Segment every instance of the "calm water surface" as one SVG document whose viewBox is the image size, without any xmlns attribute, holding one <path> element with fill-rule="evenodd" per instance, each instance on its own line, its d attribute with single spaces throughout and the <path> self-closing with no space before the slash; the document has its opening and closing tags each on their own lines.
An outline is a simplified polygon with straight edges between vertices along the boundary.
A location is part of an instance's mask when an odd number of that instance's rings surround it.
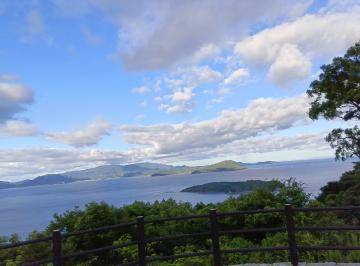
<svg viewBox="0 0 360 266">
<path fill-rule="evenodd" d="M 54 213 L 60 213 L 77 206 L 82 207 L 87 203 L 93 201 L 102 201 L 119 206 L 132 203 L 136 200 L 152 202 L 158 200 L 172 198 L 178 201 L 187 201 L 193 203 L 202 202 L 206 203 L 222 201 L 229 196 L 222 194 L 213 194 L 209 195 L 192 193 L 181 193 L 180 191 L 189 186 L 218 181 L 239 181 L 255 179 L 267 180 L 275 178 L 283 179 L 290 177 L 294 177 L 305 184 L 306 191 L 315 195 L 319 192 L 320 188 L 329 181 L 337 180 L 342 173 L 353 168 L 351 162 L 335 162 L 331 160 L 312 160 L 305 161 L 278 163 L 270 165 L 256 166 L 241 171 L 233 172 L 209 173 L 193 175 L 175 175 L 151 177 L 147 176 L 131 177 L 94 181 L 86 181 L 66 184 L 21 188 L 0 190 L 0 235 L 9 235 L 16 232 L 23 237 L 35 229 L 40 230 L 44 229 L 51 219 Z"/>
</svg>

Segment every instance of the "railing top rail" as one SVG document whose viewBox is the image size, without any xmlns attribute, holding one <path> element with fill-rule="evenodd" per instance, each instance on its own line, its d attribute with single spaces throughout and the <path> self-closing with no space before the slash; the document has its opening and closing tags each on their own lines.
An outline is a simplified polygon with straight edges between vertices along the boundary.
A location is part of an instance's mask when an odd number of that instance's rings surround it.
<svg viewBox="0 0 360 266">
<path fill-rule="evenodd" d="M 269 209 L 265 209 L 249 210 L 230 212 L 223 212 L 217 213 L 217 216 L 220 217 L 234 216 L 245 215 L 253 214 L 268 213 L 279 213 L 284 212 L 284 208 L 271 208 Z"/>
<path fill-rule="evenodd" d="M 14 243 L 8 244 L 1 244 L 0 246 L 0 250 L 5 249 L 13 248 L 22 246 L 27 245 L 34 244 L 42 242 L 44 242 L 52 240 L 52 237 L 43 237 L 45 238 L 40 238 L 29 240 L 22 241 Z"/>
<path fill-rule="evenodd" d="M 303 212 L 315 212 L 332 211 L 360 211 L 360 206 L 339 206 L 341 207 L 336 206 L 332 207 L 293 207 L 294 211 Z"/>
<path fill-rule="evenodd" d="M 182 216 L 168 217 L 153 219 L 148 219 L 143 222 L 147 223 L 156 223 L 172 221 L 176 221 L 185 220 L 194 219 L 209 218 L 209 214 L 200 214 L 198 215 L 190 215 Z"/>
</svg>

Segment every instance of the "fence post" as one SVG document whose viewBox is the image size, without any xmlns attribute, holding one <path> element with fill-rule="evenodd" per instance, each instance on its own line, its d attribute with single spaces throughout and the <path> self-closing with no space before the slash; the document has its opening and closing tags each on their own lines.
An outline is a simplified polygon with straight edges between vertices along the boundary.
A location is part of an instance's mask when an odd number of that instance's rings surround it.
<svg viewBox="0 0 360 266">
<path fill-rule="evenodd" d="M 62 264 L 62 239 L 60 230 L 54 230 L 52 234 L 52 240 L 53 258 L 53 265 L 56 266 L 61 266 Z"/>
<path fill-rule="evenodd" d="M 285 204 L 285 207 L 286 225 L 288 237 L 289 252 L 290 256 L 290 260 L 292 265 L 297 266 L 299 262 L 296 240 L 295 235 L 294 213 L 294 212 L 293 208 L 291 204 Z"/>
<path fill-rule="evenodd" d="M 142 216 L 138 216 L 137 219 L 137 224 L 138 242 L 138 250 L 139 266 L 146 266 L 146 249 L 145 234 L 144 217 Z"/>
<path fill-rule="evenodd" d="M 221 254 L 219 240 L 219 231 L 217 219 L 217 214 L 216 209 L 211 209 L 209 213 L 210 215 L 211 234 L 212 244 L 212 249 L 214 262 L 214 266 L 221 266 Z"/>
</svg>

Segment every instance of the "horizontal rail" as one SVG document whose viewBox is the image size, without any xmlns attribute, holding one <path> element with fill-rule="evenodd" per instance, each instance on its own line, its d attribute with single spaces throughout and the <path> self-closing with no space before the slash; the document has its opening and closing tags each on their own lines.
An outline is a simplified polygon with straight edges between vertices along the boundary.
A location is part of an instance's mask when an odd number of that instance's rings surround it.
<svg viewBox="0 0 360 266">
<path fill-rule="evenodd" d="M 303 212 L 315 212 L 340 211 L 360 211 L 360 206 L 343 206 L 339 207 L 298 207 L 294 208 L 293 207 L 294 211 Z"/>
<path fill-rule="evenodd" d="M 29 240 L 27 240 L 10 244 L 4 244 L 0 245 L 0 250 L 5 249 L 14 248 L 26 245 L 35 244 L 42 242 L 44 242 L 52 240 L 52 237 L 43 237 L 45 238 L 40 238 Z"/>
<path fill-rule="evenodd" d="M 260 247 L 248 248 L 232 249 L 222 250 L 222 253 L 226 254 L 237 253 L 244 253 L 259 252 L 263 252 L 280 251 L 287 250 L 290 248 L 287 246 L 279 246 L 277 247 Z"/>
<path fill-rule="evenodd" d="M 360 230 L 360 226 L 324 226 L 320 227 L 306 226 L 302 226 L 300 227 L 295 227 L 295 230 L 298 231 L 310 231 L 314 232 L 319 231 L 358 231 Z"/>
<path fill-rule="evenodd" d="M 148 223 L 156 223 L 172 221 L 176 221 L 185 220 L 194 219 L 209 218 L 209 215 L 207 214 L 201 214 L 199 215 L 191 215 L 185 216 L 167 217 L 166 218 L 152 219 L 146 220 L 143 222 Z"/>
<path fill-rule="evenodd" d="M 83 234 L 99 232 L 104 231 L 112 230 L 121 228 L 125 227 L 129 227 L 137 224 L 135 223 L 137 222 L 127 222 L 129 223 L 124 223 L 113 225 L 105 226 L 93 229 L 84 230 L 72 232 L 62 234 L 63 239 L 64 238 L 67 238 L 71 236 L 81 235 Z"/>
<path fill-rule="evenodd" d="M 353 251 L 360 250 L 360 246 L 303 246 L 299 245 L 298 248 L 301 251 L 318 251 L 325 250 L 323 251 L 330 250 L 349 251 Z"/>
<path fill-rule="evenodd" d="M 152 238 L 145 239 L 146 243 L 156 242 L 169 240 L 173 240 L 181 238 L 198 237 L 210 237 L 211 233 L 209 232 L 205 232 L 203 233 L 185 234 L 180 234 L 176 235 L 168 236 L 152 237 Z"/>
<path fill-rule="evenodd" d="M 147 260 L 147 262 L 161 261 L 178 259 L 180 258 L 184 258 L 200 256 L 207 256 L 212 254 L 212 251 L 205 251 L 201 252 L 187 253 L 182 254 L 166 256 L 153 257 L 149 257 Z"/>
<path fill-rule="evenodd" d="M 271 213 L 280 213 L 284 212 L 284 211 L 283 207 L 282 209 L 276 208 L 278 209 L 265 209 L 251 210 L 241 211 L 231 212 L 217 213 L 217 216 L 220 217 L 236 216 L 245 215 L 254 214 Z"/>
<path fill-rule="evenodd" d="M 75 257 L 79 257 L 91 254 L 107 251 L 114 250 L 124 247 L 131 246 L 131 245 L 135 245 L 138 243 L 135 241 L 130 241 L 132 242 L 127 242 L 119 245 L 115 245 L 98 248 L 84 251 L 80 251 L 75 253 L 69 254 L 62 256 L 63 259 L 69 259 Z"/>
<path fill-rule="evenodd" d="M 286 231 L 286 228 L 282 227 L 278 227 L 276 228 L 263 228 L 245 229 L 225 230 L 219 232 L 220 235 L 234 234 L 251 233 L 270 233 L 281 232 Z"/>
</svg>

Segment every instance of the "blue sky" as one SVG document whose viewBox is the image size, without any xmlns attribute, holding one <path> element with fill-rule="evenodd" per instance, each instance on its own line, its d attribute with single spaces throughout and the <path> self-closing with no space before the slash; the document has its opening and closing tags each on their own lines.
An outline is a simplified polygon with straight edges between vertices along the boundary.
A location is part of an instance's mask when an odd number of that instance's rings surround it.
<svg viewBox="0 0 360 266">
<path fill-rule="evenodd" d="M 310 103 L 304 93 L 312 80 L 316 79 L 321 65 L 329 62 L 335 56 L 344 54 L 347 48 L 360 39 L 360 5 L 359 1 L 238 1 L 102 1 L 96 0 L 10 1 L 2 0 L 0 7 L 0 180 L 16 180 L 37 175 L 112 163 L 126 163 L 146 161 L 196 165 L 231 159 L 243 161 L 284 160 L 331 157 L 333 153 L 323 138 L 332 127 L 347 126 L 339 121 L 309 121 L 306 112 Z"/>
</svg>

